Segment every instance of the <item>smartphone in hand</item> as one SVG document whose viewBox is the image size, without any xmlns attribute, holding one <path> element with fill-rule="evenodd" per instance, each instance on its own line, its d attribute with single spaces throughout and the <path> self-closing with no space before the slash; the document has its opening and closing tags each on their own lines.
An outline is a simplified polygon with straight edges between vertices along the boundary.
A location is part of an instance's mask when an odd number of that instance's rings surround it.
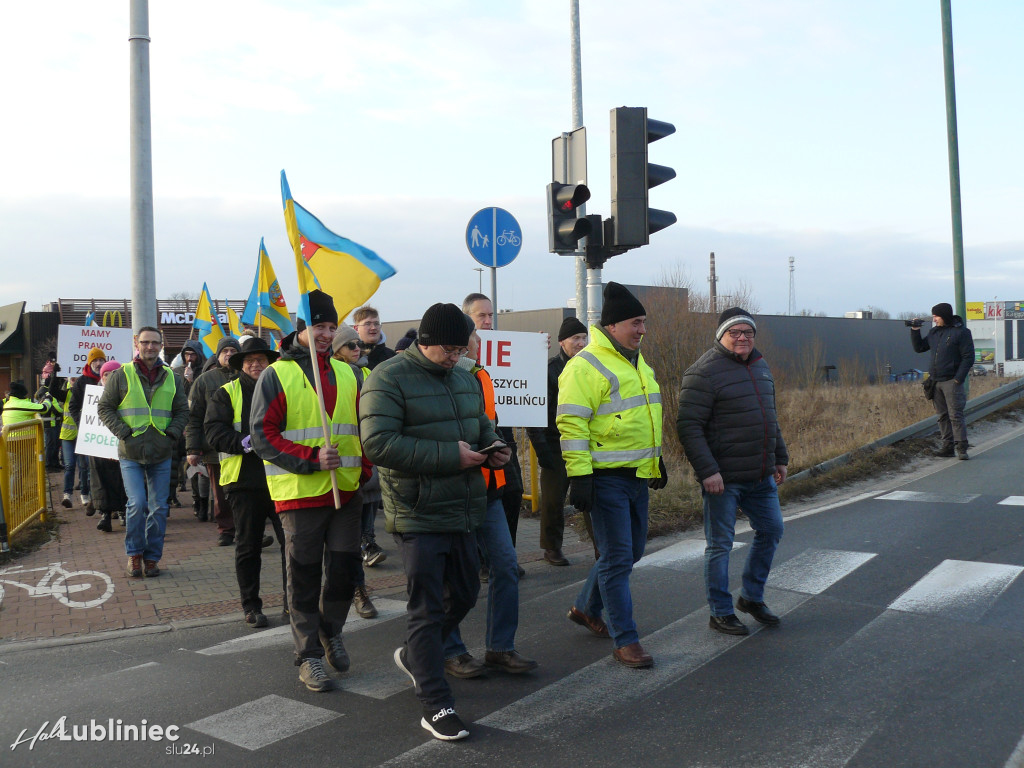
<svg viewBox="0 0 1024 768">
<path fill-rule="evenodd" d="M 491 445 L 491 446 L 484 448 L 478 450 L 477 453 L 488 455 L 499 451 L 509 446 L 504 443 L 499 442 Z"/>
</svg>

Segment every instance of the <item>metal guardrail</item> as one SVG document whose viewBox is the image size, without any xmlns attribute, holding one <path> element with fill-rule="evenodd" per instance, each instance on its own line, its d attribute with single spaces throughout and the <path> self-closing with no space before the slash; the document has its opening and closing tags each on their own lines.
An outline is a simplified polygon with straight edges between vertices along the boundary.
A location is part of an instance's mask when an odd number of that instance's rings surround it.
<svg viewBox="0 0 1024 768">
<path fill-rule="evenodd" d="M 908 439 L 926 436 L 938 431 L 938 416 L 933 415 L 903 429 L 878 439 L 862 447 L 803 470 L 788 478 L 789 482 L 818 476 L 850 462 L 854 456 Z M 1024 379 L 1018 379 L 967 402 L 965 409 L 965 421 L 971 423 L 980 419 L 1007 405 L 1024 398 Z"/>
<path fill-rule="evenodd" d="M 9 551 L 9 540 L 37 518 L 44 521 L 49 504 L 45 459 L 44 422 L 37 417 L 30 421 L 0 428 L 0 551 Z"/>
</svg>

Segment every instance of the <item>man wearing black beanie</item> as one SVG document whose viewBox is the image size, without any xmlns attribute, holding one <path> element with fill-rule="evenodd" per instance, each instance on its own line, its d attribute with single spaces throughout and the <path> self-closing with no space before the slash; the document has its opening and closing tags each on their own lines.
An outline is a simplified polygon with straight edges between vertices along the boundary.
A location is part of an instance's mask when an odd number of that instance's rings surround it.
<svg viewBox="0 0 1024 768">
<path fill-rule="evenodd" d="M 591 514 L 595 542 L 600 554 L 567 617 L 599 637 L 611 637 L 614 642 L 613 658 L 627 667 L 651 667 L 654 659 L 642 648 L 633 615 L 629 579 L 634 564 L 643 556 L 648 531 L 648 488 L 661 489 L 667 482 L 667 473 L 661 456 L 662 414 L 660 390 L 652 370 L 639 351 L 646 328 L 646 310 L 625 287 L 611 281 L 605 286 L 600 325 L 591 327 L 591 342 L 567 362 L 559 380 L 557 419 L 562 454 L 570 482 L 569 501 L 575 508 Z M 607 625 L 601 618 L 602 608 L 608 612 Z"/>
<path fill-rule="evenodd" d="M 911 321 L 911 339 L 914 350 L 919 353 L 931 350 L 929 376 L 925 383 L 926 398 L 931 399 L 938 418 L 941 444 L 934 454 L 940 457 L 951 457 L 955 454 L 961 460 L 968 460 L 968 442 L 964 413 L 966 394 L 963 385 L 975 361 L 975 352 L 972 334 L 964 325 L 962 318 L 954 314 L 950 303 L 939 303 L 932 308 L 933 326 L 926 337 L 921 336 L 922 321 L 916 318 Z"/>
<path fill-rule="evenodd" d="M 401 354 L 380 363 L 363 382 L 360 403 L 360 432 L 367 457 L 378 467 L 386 525 L 401 550 L 407 581 L 407 633 L 405 643 L 394 652 L 395 664 L 412 680 L 423 711 L 421 726 L 436 738 L 448 741 L 465 738 L 470 733 L 455 711 L 453 693 L 445 677 L 444 643 L 475 603 L 479 592 L 479 566 L 475 530 L 484 522 L 488 492 L 480 465 L 496 470 L 509 462 L 510 450 L 502 445 L 486 412 L 480 386 L 472 374 L 456 365 L 467 350 L 470 332 L 466 317 L 454 303 L 431 305 L 422 318 L 417 341 Z"/>
<path fill-rule="evenodd" d="M 588 338 L 586 326 L 573 315 L 564 319 L 557 335 L 560 350 L 557 355 L 549 359 L 547 372 L 548 394 L 547 400 L 548 418 L 547 427 L 529 427 L 527 432 L 536 453 L 540 470 L 541 507 L 540 546 L 544 552 L 544 560 L 552 566 L 566 566 L 571 563 L 562 552 L 564 529 L 564 506 L 569 483 L 560 446 L 560 436 L 556 425 L 558 394 L 558 379 L 569 360 L 586 346 Z M 593 542 L 590 514 L 588 510 L 584 515 L 587 530 Z"/>
</svg>

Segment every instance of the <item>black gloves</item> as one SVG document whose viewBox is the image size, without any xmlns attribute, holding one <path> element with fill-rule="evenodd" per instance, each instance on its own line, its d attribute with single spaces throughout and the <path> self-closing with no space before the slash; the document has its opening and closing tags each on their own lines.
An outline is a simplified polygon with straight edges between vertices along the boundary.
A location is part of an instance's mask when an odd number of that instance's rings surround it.
<svg viewBox="0 0 1024 768">
<path fill-rule="evenodd" d="M 581 512 L 588 512 L 594 507 L 594 484 L 592 475 L 570 477 L 569 502 L 573 507 Z"/>
<path fill-rule="evenodd" d="M 667 485 L 668 479 L 667 469 L 666 468 L 663 457 L 659 457 L 659 464 L 660 478 L 650 478 L 648 482 L 649 488 L 653 490 L 661 490 Z"/>
</svg>

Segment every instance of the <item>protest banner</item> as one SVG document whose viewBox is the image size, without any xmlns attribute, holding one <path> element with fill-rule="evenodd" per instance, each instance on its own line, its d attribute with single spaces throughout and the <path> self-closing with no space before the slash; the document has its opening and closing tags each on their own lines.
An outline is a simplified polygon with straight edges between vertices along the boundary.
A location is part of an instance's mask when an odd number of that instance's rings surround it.
<svg viewBox="0 0 1024 768">
<path fill-rule="evenodd" d="M 488 372 L 494 385 L 495 405 L 500 425 L 504 427 L 528 427 L 547 426 L 547 337 L 544 333 L 528 332 L 490 331 L 476 331 L 481 338 L 480 363 Z"/>
<path fill-rule="evenodd" d="M 77 377 L 82 374 L 90 348 L 99 347 L 104 353 L 107 360 L 116 360 L 125 364 L 132 360 L 134 347 L 133 333 L 130 328 L 121 328 L 94 326 L 75 326 L 62 324 L 58 326 L 57 362 L 61 369 L 58 375 L 64 377 Z"/>
<path fill-rule="evenodd" d="M 76 453 L 101 458 L 118 459 L 118 439 L 103 425 L 98 416 L 97 405 L 104 388 L 96 385 L 86 385 L 81 417 L 81 421 L 78 425 L 78 435 L 75 449 Z"/>
</svg>

